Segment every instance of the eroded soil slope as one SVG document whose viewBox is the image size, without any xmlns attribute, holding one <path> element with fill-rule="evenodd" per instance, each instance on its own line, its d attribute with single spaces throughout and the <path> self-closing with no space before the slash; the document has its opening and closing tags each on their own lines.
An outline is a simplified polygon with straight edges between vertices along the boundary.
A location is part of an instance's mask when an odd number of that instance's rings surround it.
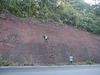
<svg viewBox="0 0 100 75">
<path fill-rule="evenodd" d="M 72 27 L 68 26 L 57 25 L 56 23 L 43 23 L 35 21 L 32 22 L 31 19 L 24 21 L 17 19 L 19 18 L 12 17 L 11 17 L 4 19 L 0 19 L 0 56 L 1 56 L 5 59 L 13 63 L 22 64 L 29 64 L 40 65 L 57 64 L 63 64 L 68 63 L 68 59 L 70 55 L 73 55 L 74 57 L 75 62 L 84 62 L 88 60 L 92 60 L 92 61 L 100 63 L 100 37 L 95 35 L 90 34 L 90 33 L 78 30 Z M 47 41 L 42 37 L 45 35 L 49 36 Z"/>
</svg>

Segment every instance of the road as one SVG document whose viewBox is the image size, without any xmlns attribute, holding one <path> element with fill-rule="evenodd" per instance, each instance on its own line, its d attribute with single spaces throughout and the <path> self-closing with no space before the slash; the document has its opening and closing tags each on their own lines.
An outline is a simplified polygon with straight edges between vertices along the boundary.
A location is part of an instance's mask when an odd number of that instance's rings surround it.
<svg viewBox="0 0 100 75">
<path fill-rule="evenodd" d="M 87 66 L 83 65 L 85 66 L 76 66 L 72 65 L 74 66 L 70 66 L 58 67 L 1 67 L 0 70 L 0 75 L 100 75 L 100 65 Z"/>
</svg>

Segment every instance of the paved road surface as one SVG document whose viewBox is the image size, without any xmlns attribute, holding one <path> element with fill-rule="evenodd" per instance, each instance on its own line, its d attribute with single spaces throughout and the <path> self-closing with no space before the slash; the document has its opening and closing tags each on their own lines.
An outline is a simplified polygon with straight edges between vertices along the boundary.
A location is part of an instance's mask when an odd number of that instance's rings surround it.
<svg viewBox="0 0 100 75">
<path fill-rule="evenodd" d="M 100 65 L 88 66 L 84 66 L 86 65 L 82 66 L 71 66 L 57 67 L 12 67 L 6 68 L 8 67 L 1 67 L 0 70 L 0 75 L 100 75 Z"/>
</svg>

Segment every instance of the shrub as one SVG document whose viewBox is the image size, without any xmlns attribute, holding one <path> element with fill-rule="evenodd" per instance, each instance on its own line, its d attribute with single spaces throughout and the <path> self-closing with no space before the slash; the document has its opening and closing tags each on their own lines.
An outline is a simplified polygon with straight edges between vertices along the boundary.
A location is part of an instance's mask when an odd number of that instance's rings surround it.
<svg viewBox="0 0 100 75">
<path fill-rule="evenodd" d="M 1 56 L 0 59 L 0 66 L 10 66 L 11 64 L 6 60 L 4 60 Z"/>
<path fill-rule="evenodd" d="M 85 64 L 93 65 L 91 64 L 95 64 L 96 63 L 90 60 L 89 60 L 85 62 L 87 63 Z"/>
<path fill-rule="evenodd" d="M 89 14 L 82 16 L 80 14 L 79 24 L 77 24 L 77 28 L 88 31 L 89 32 L 95 33 L 96 34 L 100 34 L 100 21 L 99 23 L 100 19 L 99 17 L 98 19 L 95 15 L 91 14 Z"/>
</svg>

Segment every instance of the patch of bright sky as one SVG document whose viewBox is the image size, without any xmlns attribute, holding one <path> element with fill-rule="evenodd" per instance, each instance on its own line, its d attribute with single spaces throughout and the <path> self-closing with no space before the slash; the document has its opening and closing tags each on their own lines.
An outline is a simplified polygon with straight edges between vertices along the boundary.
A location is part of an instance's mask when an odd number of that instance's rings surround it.
<svg viewBox="0 0 100 75">
<path fill-rule="evenodd" d="M 85 2 L 91 5 L 94 5 L 96 3 L 92 0 L 84 0 Z"/>
</svg>

